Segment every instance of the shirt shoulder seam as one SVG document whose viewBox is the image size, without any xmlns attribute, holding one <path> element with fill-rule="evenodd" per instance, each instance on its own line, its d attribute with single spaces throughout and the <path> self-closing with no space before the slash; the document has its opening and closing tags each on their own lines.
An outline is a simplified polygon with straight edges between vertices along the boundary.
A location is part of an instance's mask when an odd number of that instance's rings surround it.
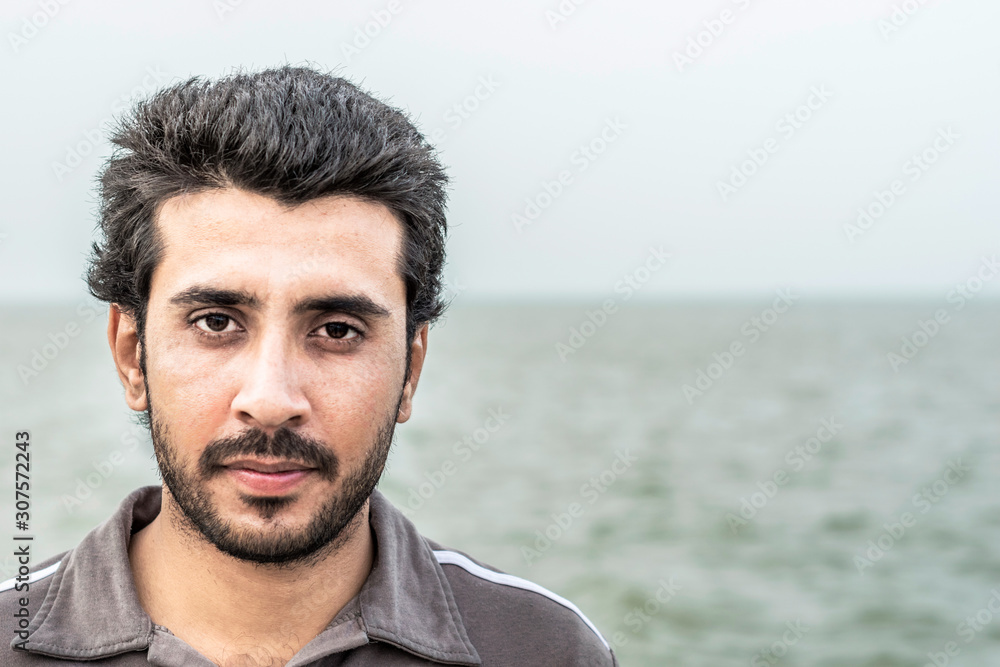
<svg viewBox="0 0 1000 667">
<path fill-rule="evenodd" d="M 512 575 L 488 569 L 462 554 L 451 550 L 432 550 L 439 564 L 456 565 L 476 577 L 490 582 L 536 593 L 541 595 L 561 605 L 576 614 L 598 638 L 605 647 L 610 651 L 610 646 L 596 627 L 575 604 L 553 592 L 531 581 Z"/>
</svg>

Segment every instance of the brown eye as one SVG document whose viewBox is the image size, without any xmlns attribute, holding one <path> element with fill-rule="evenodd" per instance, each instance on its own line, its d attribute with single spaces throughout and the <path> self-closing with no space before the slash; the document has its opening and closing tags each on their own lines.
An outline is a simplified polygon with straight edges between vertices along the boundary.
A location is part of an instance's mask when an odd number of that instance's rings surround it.
<svg viewBox="0 0 1000 667">
<path fill-rule="evenodd" d="M 326 332 L 329 337 L 337 339 L 342 339 L 348 336 L 352 328 L 344 322 L 332 322 L 325 325 Z"/>
<path fill-rule="evenodd" d="M 224 330 L 228 324 L 229 318 L 221 315 L 211 315 L 206 318 L 206 324 L 212 331 L 219 332 Z"/>
<path fill-rule="evenodd" d="M 232 319 L 226 315 L 218 314 L 210 314 L 198 319 L 196 323 L 198 327 L 204 331 L 215 333 L 220 333 L 228 329 Z"/>
</svg>

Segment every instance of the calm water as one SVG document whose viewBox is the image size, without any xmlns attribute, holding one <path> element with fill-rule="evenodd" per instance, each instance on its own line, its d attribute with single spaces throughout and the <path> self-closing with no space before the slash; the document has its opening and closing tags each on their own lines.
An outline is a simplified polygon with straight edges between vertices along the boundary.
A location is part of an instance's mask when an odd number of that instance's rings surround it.
<svg viewBox="0 0 1000 667">
<path fill-rule="evenodd" d="M 987 607 L 994 590 L 1000 599 L 1000 508 L 991 489 L 1000 469 L 1000 351 L 1000 307 L 983 299 L 956 313 L 951 304 L 801 305 L 757 327 L 771 299 L 746 303 L 628 305 L 599 327 L 581 326 L 593 304 L 456 306 L 432 335 L 412 421 L 401 428 L 382 488 L 432 538 L 550 588 L 577 603 L 616 647 L 623 665 L 785 665 L 920 666 L 953 641 L 951 665 L 1000 664 L 1000 622 Z M 33 440 L 34 529 L 38 559 L 71 547 L 137 485 L 157 482 L 149 441 L 130 423 L 105 343 L 103 318 L 86 303 L 42 310 L 2 309 L 1 370 L 3 438 L 31 428 Z M 940 307 L 951 317 L 932 337 L 917 335 L 913 358 L 894 370 L 888 359 Z M 53 356 L 39 375 L 21 378 L 16 367 L 30 365 L 34 351 Z M 562 361 L 555 343 L 570 344 L 571 326 L 592 335 Z M 13 480 L 13 453 L 0 459 L 1 479 Z M 1 494 L 0 517 L 13 513 L 10 494 Z M 725 357 L 734 342 L 743 343 L 741 357 Z M 5 579 L 14 570 L 10 557 L 0 565 Z M 70 324 L 80 327 L 76 336 L 60 337 Z"/>
</svg>

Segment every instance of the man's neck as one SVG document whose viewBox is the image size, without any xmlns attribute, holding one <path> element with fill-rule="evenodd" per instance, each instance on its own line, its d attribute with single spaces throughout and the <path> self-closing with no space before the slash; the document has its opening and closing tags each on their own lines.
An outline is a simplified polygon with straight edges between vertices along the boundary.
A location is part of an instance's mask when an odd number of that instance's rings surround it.
<svg viewBox="0 0 1000 667">
<path fill-rule="evenodd" d="M 154 623 L 163 626 L 217 664 L 283 664 L 324 629 L 339 611 L 359 592 L 370 572 L 374 556 L 374 543 L 368 521 L 368 502 L 345 531 L 351 531 L 335 550 L 320 559 L 300 565 L 278 567 L 253 564 L 230 557 L 200 536 L 193 538 L 176 519 L 180 511 L 165 488 L 163 508 L 155 520 L 131 537 L 128 554 L 139 600 Z"/>
</svg>

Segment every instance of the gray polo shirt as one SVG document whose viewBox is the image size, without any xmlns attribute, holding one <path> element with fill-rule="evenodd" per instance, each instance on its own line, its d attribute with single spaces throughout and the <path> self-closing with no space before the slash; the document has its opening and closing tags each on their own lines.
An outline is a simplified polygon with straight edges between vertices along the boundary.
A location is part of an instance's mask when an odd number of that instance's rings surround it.
<svg viewBox="0 0 1000 667">
<path fill-rule="evenodd" d="M 411 665 L 582 666 L 617 665 L 615 657 L 595 627 L 573 604 L 533 583 L 500 572 L 420 536 L 413 524 L 376 491 L 370 501 L 370 521 L 377 545 L 373 569 L 360 591 L 321 632 L 287 663 L 287 667 L 310 665 Z M 152 521 L 160 511 L 161 488 L 151 485 L 137 490 L 126 498 L 112 517 L 89 533 L 75 549 L 38 564 L 29 576 L 0 585 L 0 665 L 11 667 L 70 664 L 192 666 L 214 664 L 165 628 L 154 624 L 139 604 L 126 552 L 131 535 Z M 16 634 L 26 617 L 27 643 Z"/>
</svg>

